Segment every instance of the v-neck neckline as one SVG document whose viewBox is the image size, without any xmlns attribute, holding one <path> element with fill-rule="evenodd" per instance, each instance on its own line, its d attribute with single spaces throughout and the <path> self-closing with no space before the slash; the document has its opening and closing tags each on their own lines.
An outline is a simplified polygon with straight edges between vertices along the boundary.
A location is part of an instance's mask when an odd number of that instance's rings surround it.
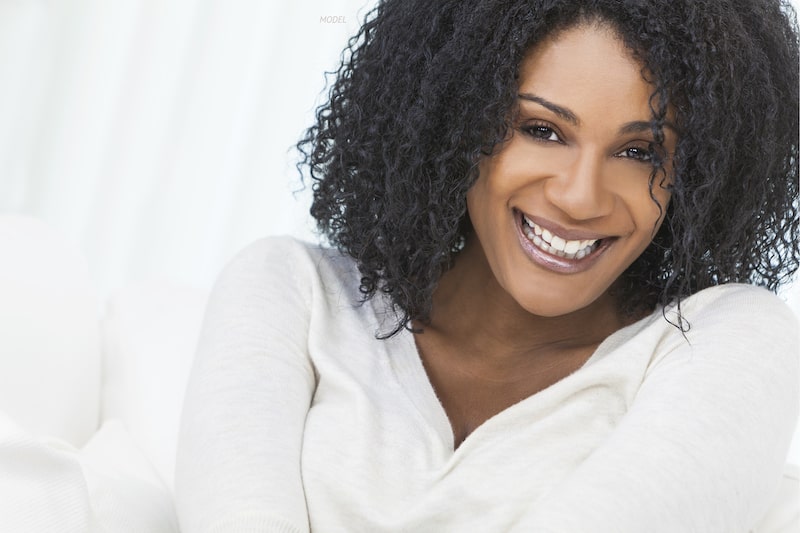
<svg viewBox="0 0 800 533">
<path fill-rule="evenodd" d="M 456 449 L 455 438 L 449 417 L 437 394 L 424 365 L 413 334 L 409 329 L 404 329 L 391 339 L 396 345 L 396 349 L 389 349 L 391 362 L 395 370 L 395 375 L 405 393 L 429 427 L 433 430 L 442 446 L 442 453 L 451 458 L 460 453 L 494 425 L 543 395 L 568 384 L 576 375 L 608 354 L 616 350 L 631 339 L 661 312 L 655 312 L 614 332 L 604 339 L 579 369 L 546 388 L 531 395 L 504 409 L 483 422 L 463 440 Z"/>
</svg>

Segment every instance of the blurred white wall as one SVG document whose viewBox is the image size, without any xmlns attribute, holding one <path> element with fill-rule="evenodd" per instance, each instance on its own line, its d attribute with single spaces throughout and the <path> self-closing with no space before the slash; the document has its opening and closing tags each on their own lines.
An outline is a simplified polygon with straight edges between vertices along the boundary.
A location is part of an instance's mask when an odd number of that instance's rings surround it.
<svg viewBox="0 0 800 533">
<path fill-rule="evenodd" d="M 57 228 L 84 251 L 102 296 L 138 278 L 163 277 L 202 287 L 209 286 L 223 264 L 241 247 L 262 235 L 289 233 L 313 240 L 307 215 L 308 194 L 292 195 L 300 186 L 291 148 L 312 120 L 312 110 L 323 100 L 324 71 L 334 69 L 348 37 L 355 32 L 373 0 L 306 0 L 290 2 L 255 0 L 3 0 L 0 9 L 0 211 L 33 214 Z"/>
</svg>

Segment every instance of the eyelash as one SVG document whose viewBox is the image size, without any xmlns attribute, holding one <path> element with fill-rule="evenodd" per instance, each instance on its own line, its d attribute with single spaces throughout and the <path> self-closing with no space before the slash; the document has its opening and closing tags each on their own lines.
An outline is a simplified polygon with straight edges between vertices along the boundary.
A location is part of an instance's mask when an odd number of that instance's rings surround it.
<svg viewBox="0 0 800 533">
<path fill-rule="evenodd" d="M 538 142 L 555 142 L 563 144 L 559 134 L 554 128 L 544 123 L 534 123 L 520 127 L 522 132 Z M 654 150 L 649 143 L 646 147 L 638 146 L 630 146 L 615 154 L 618 157 L 629 158 L 635 161 L 651 165 L 654 157 Z M 555 139 L 551 138 L 555 135 Z"/>
<path fill-rule="evenodd" d="M 652 164 L 655 155 L 653 149 L 649 146 L 645 148 L 637 146 L 634 146 L 623 149 L 620 153 L 624 153 L 634 151 L 636 152 L 636 155 L 627 155 L 621 157 L 627 157 L 635 160 L 636 161 L 648 164 Z"/>
<path fill-rule="evenodd" d="M 563 142 L 555 129 L 544 123 L 533 123 L 521 127 L 522 132 L 534 139 L 543 142 L 556 142 L 561 143 Z M 551 139 L 549 138 L 555 134 L 556 139 Z M 547 135 L 542 135 L 542 133 L 546 133 Z"/>
</svg>

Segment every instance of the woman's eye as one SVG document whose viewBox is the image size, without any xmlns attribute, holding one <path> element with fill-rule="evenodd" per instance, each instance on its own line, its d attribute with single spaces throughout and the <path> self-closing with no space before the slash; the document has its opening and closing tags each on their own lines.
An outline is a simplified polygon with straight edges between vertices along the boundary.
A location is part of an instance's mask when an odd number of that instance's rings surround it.
<svg viewBox="0 0 800 533">
<path fill-rule="evenodd" d="M 546 141 L 561 142 L 561 140 L 553 128 L 543 125 L 534 124 L 536 125 L 532 125 L 524 126 L 522 129 L 526 134 L 538 140 Z"/>
<path fill-rule="evenodd" d="M 629 147 L 620 152 L 618 155 L 620 157 L 630 158 L 638 161 L 647 162 L 651 162 L 653 159 L 653 150 L 648 147 Z"/>
</svg>

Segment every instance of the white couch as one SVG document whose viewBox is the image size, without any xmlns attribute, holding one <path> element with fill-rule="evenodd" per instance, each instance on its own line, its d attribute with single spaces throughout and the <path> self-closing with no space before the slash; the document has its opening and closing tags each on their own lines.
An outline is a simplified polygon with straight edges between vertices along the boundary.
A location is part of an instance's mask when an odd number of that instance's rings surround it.
<svg viewBox="0 0 800 533">
<path fill-rule="evenodd" d="M 112 295 L 101 309 L 83 257 L 56 232 L 36 219 L 16 216 L 0 216 L 0 388 L 0 533 L 90 531 L 159 533 L 179 531 L 172 503 L 174 460 L 181 403 L 205 306 L 206 292 L 166 282 L 152 281 L 132 285 Z"/>
<path fill-rule="evenodd" d="M 0 533 L 55 532 L 171 533 L 179 531 L 172 502 L 174 458 L 182 399 L 202 319 L 206 292 L 156 280 L 133 285 L 111 296 L 103 309 L 99 306 L 84 259 L 54 231 L 37 220 L 17 216 L 0 216 L 0 333 Z M 789 467 L 775 505 L 756 530 L 760 533 L 797 533 L 800 529 L 800 474 Z"/>
</svg>

